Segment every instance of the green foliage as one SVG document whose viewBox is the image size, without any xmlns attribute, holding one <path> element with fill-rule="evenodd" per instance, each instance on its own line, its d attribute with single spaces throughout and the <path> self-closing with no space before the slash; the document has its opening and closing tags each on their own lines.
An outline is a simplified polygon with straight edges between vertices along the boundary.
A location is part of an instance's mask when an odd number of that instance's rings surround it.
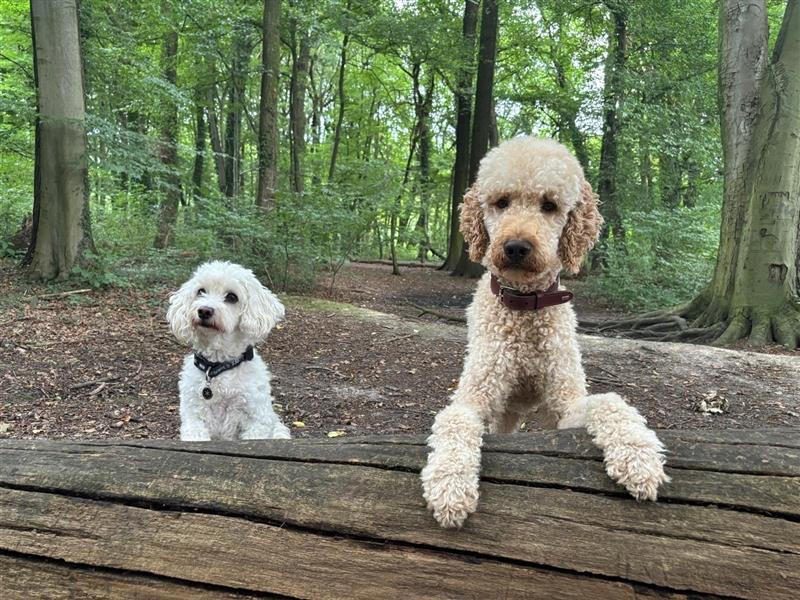
<svg viewBox="0 0 800 600">
<path fill-rule="evenodd" d="M 715 207 L 703 206 L 692 208 L 681 207 L 673 210 L 661 208 L 645 212 L 632 210 L 625 216 L 626 238 L 624 245 L 619 240 L 609 239 L 606 246 L 607 268 L 604 273 L 592 280 L 593 291 L 617 306 L 631 310 L 656 309 L 677 306 L 700 291 L 709 281 L 712 273 L 719 230 L 719 216 Z"/>
<path fill-rule="evenodd" d="M 310 287 L 319 269 L 337 270 L 347 256 L 387 256 L 394 240 L 399 258 L 416 259 L 426 237 L 439 252 L 447 247 L 455 114 L 453 96 L 458 71 L 473 62 L 464 52 L 461 36 L 463 0 L 282 0 L 279 120 L 280 157 L 277 205 L 268 213 L 255 208 L 262 3 L 243 0 L 81 0 L 81 23 L 87 104 L 93 236 L 100 255 L 76 271 L 76 277 L 94 287 L 155 278 L 179 279 L 206 258 L 228 258 L 251 266 L 275 289 Z M 713 263 L 719 210 L 721 161 L 716 103 L 716 4 L 710 0 L 665 3 L 649 0 L 628 5 L 628 62 L 620 137 L 619 203 L 627 229 L 625 240 L 609 240 L 607 270 L 595 285 L 600 293 L 627 307 L 663 306 L 687 299 L 705 281 Z M 584 156 L 589 179 L 597 181 L 602 125 L 603 70 L 611 21 L 604 3 L 523 0 L 500 3 L 500 31 L 494 93 L 500 139 L 530 133 L 557 138 Z M 35 104 L 28 0 L 0 0 L 0 241 L 0 255 L 12 252 L 7 241 L 31 210 Z M 289 86 L 298 31 L 308 30 L 311 40 L 303 196 L 290 192 Z M 417 128 L 411 81 L 415 64 L 434 76 L 431 122 L 430 179 L 422 181 L 418 152 L 408 157 Z M 233 198 L 222 193 L 209 137 L 209 117 L 215 117 L 221 145 L 238 113 L 241 186 Z M 172 249 L 152 251 L 160 205 L 172 175 L 178 175 L 182 198 Z M 338 107 L 337 87 L 341 44 L 346 33 L 349 37 L 344 85 L 346 99 L 341 143 L 333 181 L 327 179 Z M 179 107 L 178 165 L 174 172 L 159 160 L 161 126 L 167 106 Z M 160 45 L 168 31 L 178 31 L 177 85 L 165 82 Z M 197 190 L 193 181 L 198 107 L 204 118 L 203 170 Z M 429 216 L 425 235 L 416 227 L 421 211 Z M 235 81 L 243 82 L 241 105 L 236 98 Z M 782 8 L 771 2 L 770 18 Z M 393 220 L 399 225 L 392 241 Z"/>
</svg>

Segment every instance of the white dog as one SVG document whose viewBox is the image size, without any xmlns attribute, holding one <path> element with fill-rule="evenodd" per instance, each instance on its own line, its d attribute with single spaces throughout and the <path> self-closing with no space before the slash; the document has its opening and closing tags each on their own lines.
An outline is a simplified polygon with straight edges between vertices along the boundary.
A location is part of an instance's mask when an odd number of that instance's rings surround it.
<svg viewBox="0 0 800 600">
<path fill-rule="evenodd" d="M 284 306 L 272 292 L 261 284 L 250 270 L 229 262 L 213 261 L 201 265 L 190 280 L 171 296 L 167 317 L 174 335 L 182 343 L 192 346 L 195 352 L 186 357 L 179 381 L 181 426 L 180 435 L 184 441 L 290 438 L 290 432 L 273 410 L 270 382 L 271 376 L 267 366 L 253 347 L 265 339 L 271 330 L 284 317 Z"/>
</svg>

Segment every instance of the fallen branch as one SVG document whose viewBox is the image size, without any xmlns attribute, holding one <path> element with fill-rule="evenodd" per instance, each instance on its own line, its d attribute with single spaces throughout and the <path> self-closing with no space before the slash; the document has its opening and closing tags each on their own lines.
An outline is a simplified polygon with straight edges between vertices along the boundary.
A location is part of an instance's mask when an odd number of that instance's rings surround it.
<svg viewBox="0 0 800 600">
<path fill-rule="evenodd" d="M 62 297 L 90 292 L 93 290 L 90 288 L 86 288 L 84 289 L 72 290 L 68 291 L 39 295 L 38 298 L 43 299 L 51 298 Z"/>
<path fill-rule="evenodd" d="M 419 316 L 423 316 L 425 314 L 430 314 L 439 318 L 451 321 L 457 322 L 466 323 L 466 318 L 462 316 L 453 315 L 438 311 L 437 310 L 412 303 L 409 303 L 412 307 L 422 312 Z"/>
<path fill-rule="evenodd" d="M 418 335 L 416 331 L 411 333 L 407 334 L 390 338 L 385 340 L 380 340 L 374 343 L 377 345 L 380 345 L 395 342 L 413 337 Z"/>
<path fill-rule="evenodd" d="M 73 385 L 69 387 L 70 391 L 75 391 L 83 388 L 92 386 L 96 384 L 106 384 L 121 379 L 122 375 L 116 375 L 84 382 L 77 384 Z"/>
<path fill-rule="evenodd" d="M 407 267 L 428 268 L 437 269 L 441 267 L 441 263 L 433 262 L 420 263 L 419 261 L 397 261 L 397 266 Z M 365 259 L 351 258 L 350 263 L 375 264 L 391 266 L 393 264 L 391 260 L 385 259 Z"/>
<path fill-rule="evenodd" d="M 31 316 L 20 316 L 22 317 L 13 318 L 0 323 L 0 327 L 3 327 L 9 325 L 9 324 L 21 321 L 28 320 L 32 318 Z"/>
</svg>

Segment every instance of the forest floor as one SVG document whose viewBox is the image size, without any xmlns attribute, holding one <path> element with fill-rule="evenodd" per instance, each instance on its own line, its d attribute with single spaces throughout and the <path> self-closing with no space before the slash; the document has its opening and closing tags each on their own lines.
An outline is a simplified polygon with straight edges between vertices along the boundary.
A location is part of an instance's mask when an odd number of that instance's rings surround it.
<svg viewBox="0 0 800 600">
<path fill-rule="evenodd" d="M 318 288 L 307 296 L 284 296 L 288 316 L 259 350 L 271 366 L 276 408 L 296 437 L 313 436 L 428 432 L 434 413 L 444 405 L 460 374 L 466 337 L 465 325 L 420 312 L 416 305 L 458 318 L 470 300 L 475 281 L 454 278 L 429 268 L 404 268 L 402 277 L 394 277 L 387 266 L 355 264 L 345 267 L 336 277 L 331 295 L 330 275 L 321 277 Z M 176 438 L 179 429 L 177 378 L 186 349 L 175 343 L 164 320 L 167 296 L 180 282 L 67 294 L 18 278 L 7 263 L 0 263 L 0 437 L 97 438 Z M 800 426 L 800 391 L 796 384 L 800 353 L 764 354 L 688 345 L 581 336 L 584 360 L 591 392 L 620 391 L 658 428 L 740 428 Z M 571 281 L 566 285 L 575 291 L 578 316 L 595 320 L 623 316 L 581 294 L 583 282 Z M 525 424 L 524 429 L 536 428 L 535 418 Z"/>
</svg>

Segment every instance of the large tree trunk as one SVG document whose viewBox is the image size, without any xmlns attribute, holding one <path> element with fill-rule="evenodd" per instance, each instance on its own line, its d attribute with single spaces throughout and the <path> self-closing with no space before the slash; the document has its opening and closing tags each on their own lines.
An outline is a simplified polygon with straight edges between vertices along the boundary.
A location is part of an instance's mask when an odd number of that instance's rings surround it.
<svg viewBox="0 0 800 600">
<path fill-rule="evenodd" d="M 737 201 L 744 205 L 744 220 L 739 251 L 733 273 L 733 286 L 728 313 L 728 326 L 717 342 L 729 343 L 747 335 L 753 345 L 763 345 L 774 341 L 789 347 L 797 347 L 800 333 L 800 306 L 798 295 L 800 219 L 800 0 L 789 0 L 772 58 L 759 87 L 760 106 L 752 127 L 752 137 L 742 170 L 744 186 Z"/>
<path fill-rule="evenodd" d="M 727 320 L 734 286 L 734 279 L 745 215 L 744 190 L 746 185 L 744 165 L 753 134 L 753 125 L 760 106 L 760 86 L 766 72 L 767 61 L 768 31 L 767 15 L 764 0 L 721 0 L 719 16 L 719 103 L 724 172 L 722 213 L 719 251 L 713 279 L 697 302 L 704 307 L 704 315 L 698 324 L 707 325 Z"/>
<path fill-rule="evenodd" d="M 177 217 L 181 194 L 180 187 L 180 178 L 177 171 L 178 165 L 178 150 L 177 146 L 178 132 L 178 105 L 172 98 L 165 98 L 162 108 L 162 119 L 160 133 L 159 155 L 166 172 L 162 180 L 162 200 L 157 233 L 154 244 L 155 248 L 162 249 L 167 247 L 171 244 Z M 173 86 L 177 86 L 177 62 L 178 34 L 177 30 L 171 30 L 165 34 L 162 49 L 162 67 L 165 80 Z"/>
<path fill-rule="evenodd" d="M 339 101 L 338 113 L 334 133 L 333 144 L 329 166 L 328 179 L 329 184 L 333 182 L 340 143 L 342 126 L 344 118 L 346 101 L 345 86 L 345 74 L 347 49 L 350 37 L 349 31 L 344 33 L 340 54 L 340 63 L 337 89 L 338 103 Z M 351 2 L 348 0 L 347 7 L 349 13 Z"/>
<path fill-rule="evenodd" d="M 718 344 L 727 344 L 747 336 L 752 345 L 764 345 L 774 341 L 791 348 L 797 347 L 800 336 L 800 238 L 800 55 L 800 0 L 789 0 L 771 61 L 766 65 L 768 36 L 765 0 L 723 0 L 720 5 L 720 54 L 719 69 L 721 126 L 725 169 L 723 214 L 718 258 L 713 280 L 707 288 L 691 302 L 662 316 L 674 323 L 676 315 L 688 320 L 682 332 L 664 334 L 673 339 L 713 340 Z M 648 323 L 658 316 L 651 314 Z"/>
<path fill-rule="evenodd" d="M 476 86 L 474 116 L 472 124 L 469 170 L 469 184 L 477 179 L 480 161 L 488 150 L 493 107 L 492 98 L 498 27 L 498 0 L 483 0 Z M 464 247 L 458 264 L 452 274 L 473 277 L 479 276 L 483 270 L 481 266 L 469 260 L 466 247 Z"/>
<path fill-rule="evenodd" d="M 31 17 L 38 112 L 36 124 L 33 228 L 30 245 L 25 261 L 33 274 L 44 279 L 66 278 L 80 261 L 85 250 L 92 247 L 88 205 L 87 172 L 87 153 L 83 75 L 77 4 L 76 0 L 31 0 Z"/>
<path fill-rule="evenodd" d="M 303 165 L 305 150 L 305 136 L 306 124 L 305 103 L 310 57 L 310 38 L 308 30 L 305 26 L 299 31 L 296 17 L 292 22 L 292 50 L 293 58 L 290 90 L 291 172 L 291 181 L 293 189 L 297 194 L 302 194 L 304 190 L 304 172 Z"/>
<path fill-rule="evenodd" d="M 280 64 L 280 15 L 281 5 L 280 0 L 264 0 L 263 25 L 263 60 L 261 84 L 261 94 L 259 116 L 259 173 L 256 203 L 259 207 L 270 208 L 274 203 L 277 184 L 278 150 L 278 91 Z"/>
<path fill-rule="evenodd" d="M 626 4 L 619 0 L 607 0 L 605 3 L 610 13 L 613 24 L 613 30 L 608 38 L 608 53 L 605 64 L 603 110 L 603 132 L 600 157 L 598 187 L 598 193 L 601 209 L 607 225 L 602 234 L 603 240 L 611 234 L 617 239 L 624 242 L 624 232 L 617 194 L 618 138 L 621 129 L 622 107 L 624 96 L 624 72 L 627 56 L 627 21 Z M 599 266 L 602 261 L 602 253 L 595 255 L 600 257 L 594 266 Z"/>
<path fill-rule="evenodd" d="M 465 0 L 462 33 L 462 54 L 461 59 L 463 67 L 459 70 L 455 95 L 457 119 L 455 130 L 455 145 L 456 153 L 452 178 L 449 240 L 447 257 L 441 269 L 452 271 L 456 268 L 464 250 L 464 240 L 459 228 L 459 209 L 465 193 L 469 185 L 469 155 L 470 149 L 471 109 L 473 94 L 472 88 L 474 65 L 474 57 L 478 10 L 478 0 Z"/>
</svg>

